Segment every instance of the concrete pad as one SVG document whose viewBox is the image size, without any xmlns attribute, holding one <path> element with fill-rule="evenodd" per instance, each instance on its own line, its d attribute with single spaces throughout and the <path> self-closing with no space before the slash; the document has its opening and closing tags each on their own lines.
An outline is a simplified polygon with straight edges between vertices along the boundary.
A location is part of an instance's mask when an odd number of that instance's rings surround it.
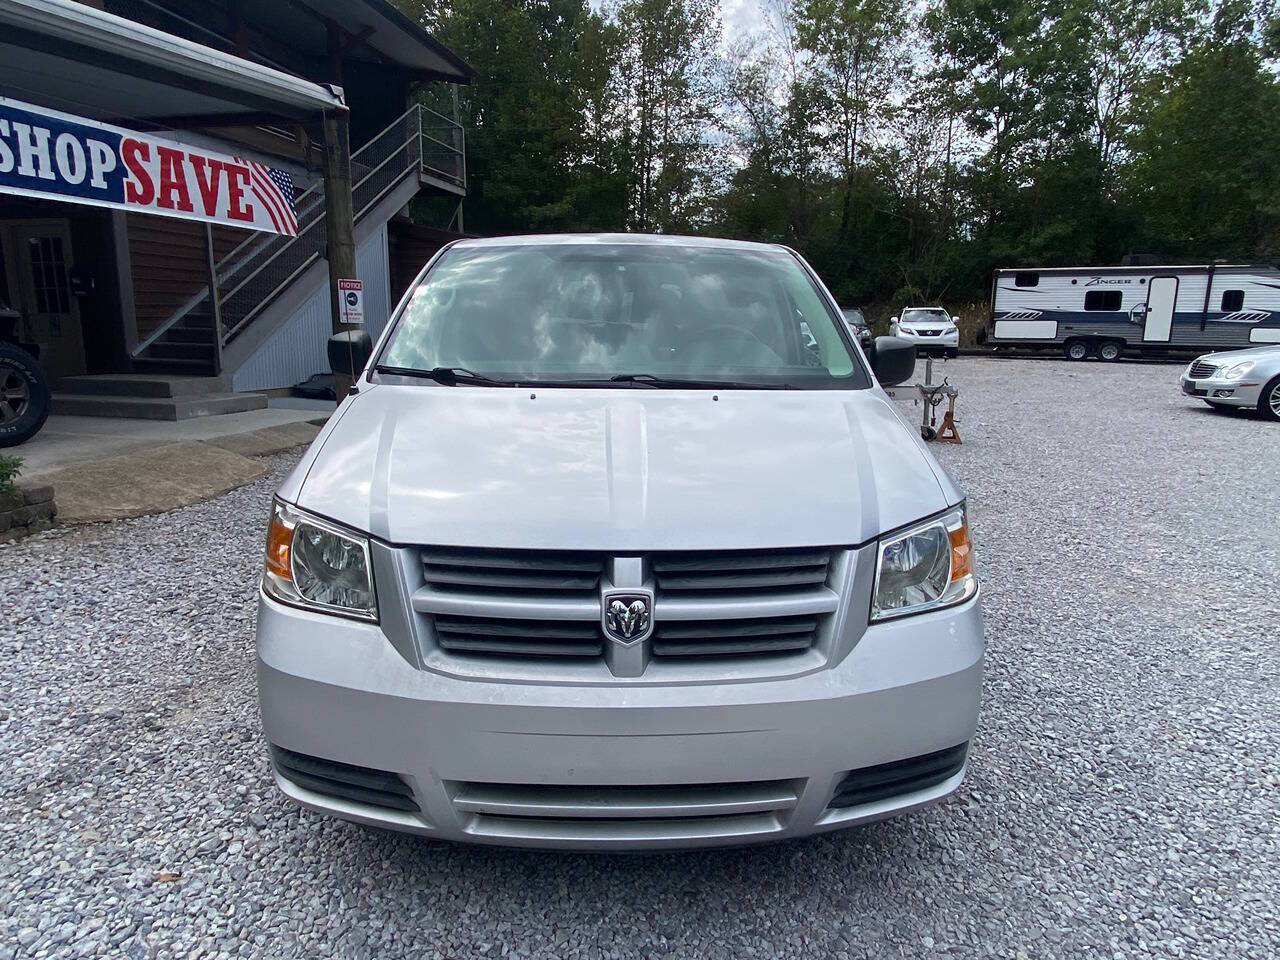
<svg viewBox="0 0 1280 960">
<path fill-rule="evenodd" d="M 309 422 L 283 424 L 252 431 L 212 438 L 204 442 L 247 457 L 258 457 L 276 453 L 313 442 L 322 427 Z"/>
<path fill-rule="evenodd" d="M 190 441 L 150 446 L 141 451 L 84 462 L 42 474 L 39 482 L 55 487 L 59 519 L 63 522 L 85 522 L 123 518 L 167 511 L 213 497 L 260 478 L 268 472 L 265 464 L 209 443 Z"/>
<path fill-rule="evenodd" d="M 162 421 L 96 417 L 50 416 L 44 428 L 34 438 L 18 446 L 6 449 L 5 453 L 23 458 L 22 477 L 28 479 L 74 464 L 137 451 L 160 444 L 209 439 L 260 430 L 268 427 L 305 422 L 326 414 L 311 409 L 269 408 L 181 421 Z"/>
</svg>

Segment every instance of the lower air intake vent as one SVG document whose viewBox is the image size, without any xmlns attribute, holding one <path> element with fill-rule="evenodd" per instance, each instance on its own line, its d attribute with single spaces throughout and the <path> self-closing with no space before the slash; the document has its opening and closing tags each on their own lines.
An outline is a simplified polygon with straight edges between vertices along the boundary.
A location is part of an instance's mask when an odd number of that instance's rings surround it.
<svg viewBox="0 0 1280 960">
<path fill-rule="evenodd" d="M 414 799 L 411 788 L 400 776 L 394 773 L 312 757 L 272 745 L 271 754 L 276 767 L 283 776 L 304 788 L 319 793 L 365 804 L 404 811 L 418 812 L 420 808 Z"/>
<path fill-rule="evenodd" d="M 922 790 L 943 782 L 963 769 L 968 747 L 967 742 L 948 749 L 908 759 L 867 767 L 852 771 L 840 782 L 828 808 L 842 808 L 853 807 Z"/>
</svg>

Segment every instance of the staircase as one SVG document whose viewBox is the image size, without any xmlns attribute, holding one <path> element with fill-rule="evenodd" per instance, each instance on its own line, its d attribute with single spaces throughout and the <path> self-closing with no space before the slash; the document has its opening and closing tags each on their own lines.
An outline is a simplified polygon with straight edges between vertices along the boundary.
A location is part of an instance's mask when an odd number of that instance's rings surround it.
<svg viewBox="0 0 1280 960">
<path fill-rule="evenodd" d="M 67 416 L 114 417 L 173 421 L 266 408 L 268 400 L 265 394 L 228 392 L 224 381 L 219 377 L 133 374 L 129 375 L 93 375 L 68 377 L 60 380 L 52 398 L 52 413 Z"/>
<path fill-rule="evenodd" d="M 270 311 L 271 306 L 323 258 L 326 247 L 324 188 L 320 183 L 297 197 L 298 231 L 295 237 L 254 233 L 217 259 L 214 272 L 221 323 L 217 325 L 208 283 L 139 343 L 132 353 L 135 371 L 158 374 L 213 375 L 221 373 L 222 350 Z M 465 193 L 465 159 L 461 128 L 455 122 L 417 104 L 352 155 L 353 207 L 356 223 L 408 179 L 460 196 Z"/>
</svg>

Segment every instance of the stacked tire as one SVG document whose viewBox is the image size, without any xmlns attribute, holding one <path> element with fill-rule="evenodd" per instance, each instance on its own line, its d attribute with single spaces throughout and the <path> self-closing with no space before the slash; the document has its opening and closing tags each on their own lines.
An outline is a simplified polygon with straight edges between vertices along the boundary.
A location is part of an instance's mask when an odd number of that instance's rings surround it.
<svg viewBox="0 0 1280 960">
<path fill-rule="evenodd" d="M 0 341 L 0 448 L 18 445 L 33 437 L 42 427 L 49 414 L 51 397 L 48 381 L 35 358 L 27 351 L 11 343 Z"/>
</svg>

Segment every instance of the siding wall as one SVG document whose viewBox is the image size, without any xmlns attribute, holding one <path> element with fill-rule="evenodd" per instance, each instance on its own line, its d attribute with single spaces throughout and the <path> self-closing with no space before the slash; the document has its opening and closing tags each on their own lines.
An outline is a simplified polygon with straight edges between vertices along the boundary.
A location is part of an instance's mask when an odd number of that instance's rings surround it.
<svg viewBox="0 0 1280 960">
<path fill-rule="evenodd" d="M 144 338 L 167 320 L 193 297 L 207 290 L 208 274 L 204 223 L 160 216 L 129 213 L 126 220 L 135 309 L 139 338 Z M 245 239 L 247 231 L 230 227 L 213 226 L 215 256 L 219 259 Z"/>
<path fill-rule="evenodd" d="M 314 374 L 329 371 L 325 344 L 332 328 L 327 281 L 319 284 L 298 310 L 284 322 L 232 376 L 232 389 L 236 391 L 266 390 L 293 386 Z M 375 340 L 387 322 L 389 311 L 389 271 L 387 255 L 387 229 L 385 223 L 358 245 L 356 254 L 358 278 L 364 282 L 365 327 Z"/>
</svg>

